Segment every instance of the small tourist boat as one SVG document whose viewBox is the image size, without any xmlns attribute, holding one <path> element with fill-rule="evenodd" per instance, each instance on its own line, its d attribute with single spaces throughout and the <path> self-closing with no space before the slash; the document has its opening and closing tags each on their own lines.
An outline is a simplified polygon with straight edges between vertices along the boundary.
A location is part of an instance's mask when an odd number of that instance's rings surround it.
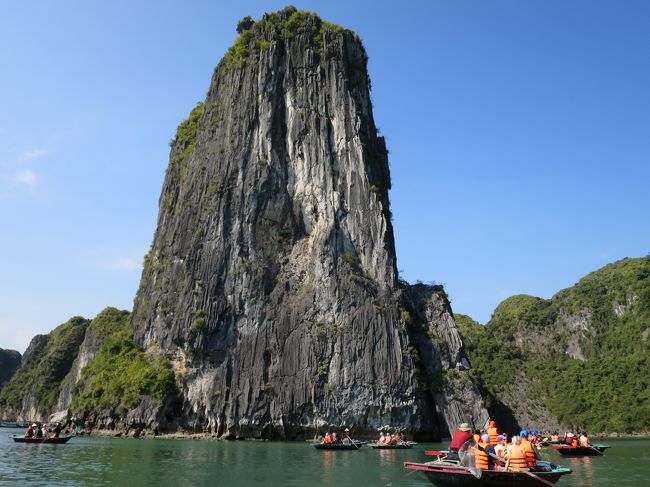
<svg viewBox="0 0 650 487">
<path fill-rule="evenodd" d="M 411 449 L 415 443 L 413 442 L 408 441 L 404 442 L 400 442 L 394 445 L 388 444 L 369 443 L 369 446 L 374 449 L 390 450 L 399 449 Z"/>
<path fill-rule="evenodd" d="M 556 484 L 562 476 L 571 473 L 571 469 L 560 467 L 553 464 L 545 464 L 549 471 L 540 472 L 480 470 L 471 469 L 452 462 L 434 461 L 426 463 L 405 462 L 403 466 L 407 469 L 420 472 L 434 485 L 440 487 L 473 487 L 477 486 L 506 487 L 534 487 L 545 486 L 549 484 Z"/>
<path fill-rule="evenodd" d="M 610 448 L 610 446 L 601 444 L 588 446 L 574 446 L 563 444 L 552 444 L 550 446 L 561 454 L 565 456 L 599 456 L 603 455 L 605 449 Z"/>
<path fill-rule="evenodd" d="M 22 435 L 13 435 L 12 437 L 13 441 L 19 443 L 42 444 L 63 444 L 70 440 L 71 436 L 67 436 L 55 438 L 51 437 L 37 438 L 33 437 L 27 438 Z"/>
<path fill-rule="evenodd" d="M 365 442 L 357 440 L 352 441 L 335 443 L 310 443 L 315 448 L 321 450 L 357 450 L 361 448 Z"/>
</svg>

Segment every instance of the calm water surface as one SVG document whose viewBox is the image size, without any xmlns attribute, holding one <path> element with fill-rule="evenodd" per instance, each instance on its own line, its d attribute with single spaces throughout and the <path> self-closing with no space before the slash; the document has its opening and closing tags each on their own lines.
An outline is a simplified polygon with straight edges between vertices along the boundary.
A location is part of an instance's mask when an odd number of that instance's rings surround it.
<svg viewBox="0 0 650 487">
<path fill-rule="evenodd" d="M 144 485 L 167 486 L 193 485 L 246 486 L 329 486 L 338 485 L 399 487 L 430 485 L 419 474 L 405 470 L 402 466 L 403 461 L 427 461 L 423 450 L 445 448 L 447 444 L 420 444 L 410 450 L 380 451 L 364 446 L 358 451 L 318 451 L 306 443 L 296 442 L 277 443 L 263 442 L 138 439 L 76 437 L 64 445 L 33 445 L 14 443 L 9 436 L 23 431 L 1 428 L 0 433 L 0 485 L 84 486 L 89 485 Z M 650 486 L 650 439 L 637 440 L 607 440 L 611 447 L 603 457 L 563 458 L 551 451 L 543 453 L 549 460 L 573 469 L 574 473 L 560 480 L 559 486 Z"/>
</svg>

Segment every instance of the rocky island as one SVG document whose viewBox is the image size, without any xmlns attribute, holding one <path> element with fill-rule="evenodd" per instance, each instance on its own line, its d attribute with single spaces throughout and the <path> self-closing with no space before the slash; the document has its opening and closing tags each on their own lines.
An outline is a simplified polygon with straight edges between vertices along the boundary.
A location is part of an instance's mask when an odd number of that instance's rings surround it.
<svg viewBox="0 0 650 487">
<path fill-rule="evenodd" d="M 97 329 L 91 325 L 57 402 L 57 409 L 69 408 L 90 429 L 120 430 L 128 434 L 173 432 L 208 433 L 221 437 L 291 439 L 314 435 L 327 427 L 353 426 L 356 434 L 374 436 L 380 427 L 398 428 L 419 439 L 436 439 L 463 420 L 483 425 L 488 416 L 479 390 L 469 377 L 470 364 L 442 286 L 410 285 L 398 279 L 388 191 L 391 185 L 387 148 L 374 123 L 366 51 L 355 33 L 320 19 L 317 15 L 288 7 L 256 21 L 245 19 L 238 25 L 239 36 L 214 71 L 206 99 L 196 106 L 177 130 L 159 203 L 158 223 L 128 326 L 137 353 L 152 367 L 171 367 L 174 385 L 157 391 L 142 390 L 136 402 L 114 393 L 112 403 L 106 401 L 105 379 L 100 391 L 94 376 L 106 374 L 92 363 L 102 354 Z M 124 342 L 113 354 L 125 353 Z"/>
</svg>

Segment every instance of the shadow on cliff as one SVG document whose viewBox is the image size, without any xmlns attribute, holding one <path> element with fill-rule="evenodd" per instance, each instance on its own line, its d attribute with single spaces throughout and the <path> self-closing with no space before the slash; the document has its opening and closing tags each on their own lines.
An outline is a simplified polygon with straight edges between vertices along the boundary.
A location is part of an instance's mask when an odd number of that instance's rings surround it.
<svg viewBox="0 0 650 487">
<path fill-rule="evenodd" d="M 521 428 L 514 415 L 511 409 L 489 392 L 485 394 L 486 401 L 490 415 L 496 422 L 499 428 L 499 431 L 505 432 L 509 434 L 514 434 L 519 432 Z"/>
</svg>

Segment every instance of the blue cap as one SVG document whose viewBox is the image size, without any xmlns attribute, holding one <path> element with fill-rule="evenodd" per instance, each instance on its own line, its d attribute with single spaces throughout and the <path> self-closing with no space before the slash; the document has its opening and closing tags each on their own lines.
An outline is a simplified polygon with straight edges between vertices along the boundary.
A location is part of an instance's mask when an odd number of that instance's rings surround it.
<svg viewBox="0 0 650 487">
<path fill-rule="evenodd" d="M 534 430 L 533 429 L 532 434 L 536 436 L 537 435 L 540 433 L 536 430 Z"/>
<path fill-rule="evenodd" d="M 520 431 L 520 435 L 522 438 L 526 438 L 528 435 L 528 431 L 526 430 L 522 430 Z"/>
</svg>

